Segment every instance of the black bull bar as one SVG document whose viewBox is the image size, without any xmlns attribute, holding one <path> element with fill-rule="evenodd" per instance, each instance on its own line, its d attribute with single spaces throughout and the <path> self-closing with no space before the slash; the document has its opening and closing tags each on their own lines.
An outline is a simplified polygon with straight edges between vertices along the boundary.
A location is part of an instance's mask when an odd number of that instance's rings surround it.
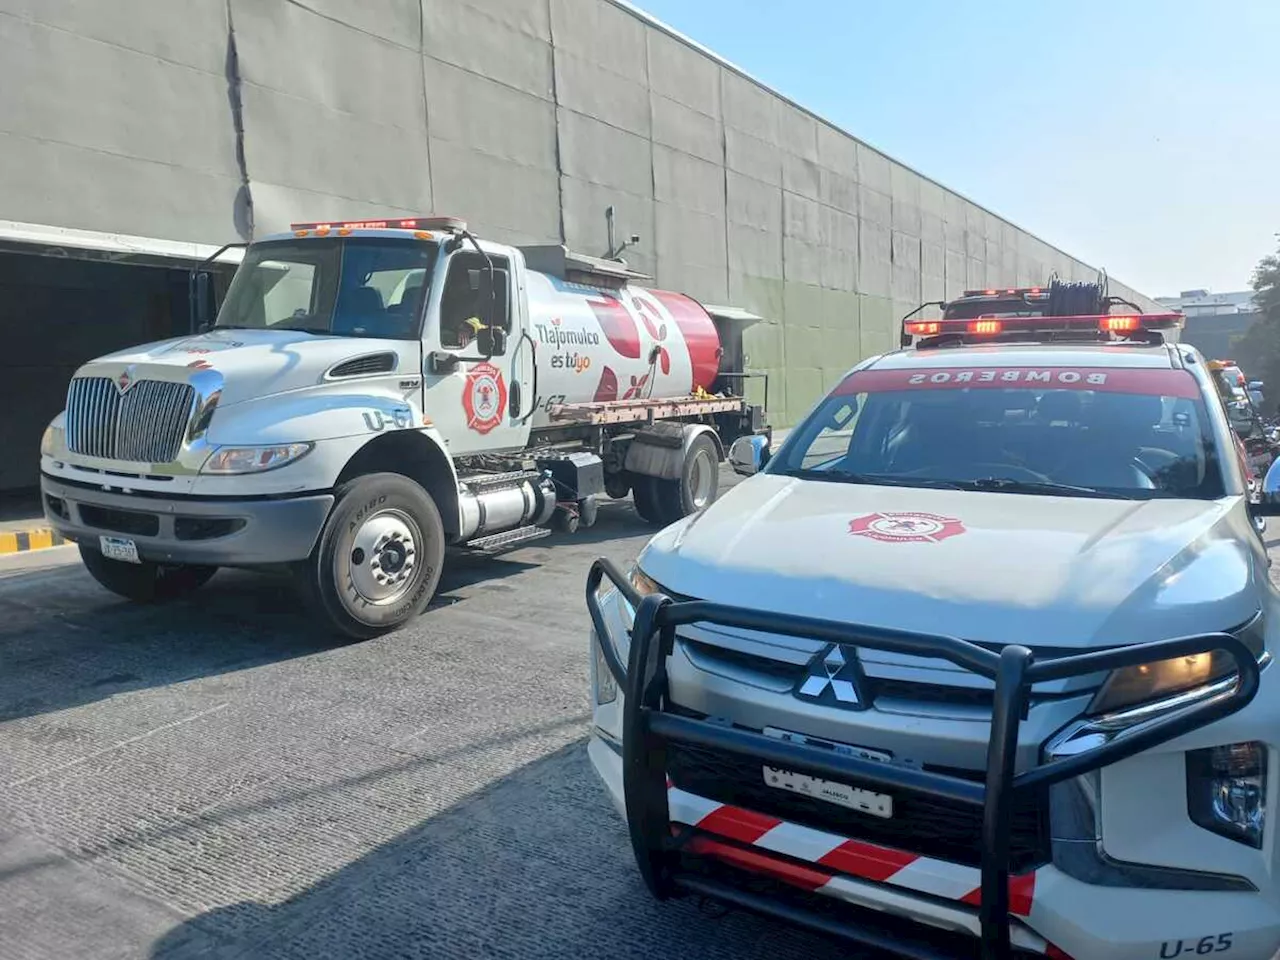
<svg viewBox="0 0 1280 960">
<path fill-rule="evenodd" d="M 603 658 L 624 696 L 622 751 L 625 801 L 630 838 L 639 868 L 649 890 L 661 900 L 683 892 L 711 895 L 876 948 L 894 950 L 900 946 L 882 934 L 840 924 L 794 907 L 745 894 L 705 878 L 681 875 L 668 809 L 666 743 L 673 742 L 721 750 L 812 776 L 888 789 L 908 789 L 982 810 L 979 917 L 983 960 L 1005 960 L 1012 955 L 1009 904 L 1009 859 L 1013 801 L 1016 793 L 1065 781 L 1134 756 L 1243 709 L 1259 689 L 1259 666 L 1254 656 L 1239 638 L 1223 633 L 1178 638 L 1042 660 L 1024 645 L 1008 645 L 997 653 L 965 640 L 741 608 L 702 601 L 675 601 L 659 592 L 641 597 L 612 562 L 601 558 L 592 565 L 587 581 L 586 601 Z M 695 623 L 713 624 L 940 659 L 994 681 L 995 686 L 984 782 L 844 755 L 666 711 L 668 696 L 666 660 L 673 650 L 677 627 Z M 1226 652 L 1236 663 L 1238 682 L 1228 690 L 1134 728 L 1114 741 L 1016 773 L 1015 766 L 1019 726 L 1026 716 L 1032 684 L 1219 650 Z M 624 666 L 603 618 L 597 591 L 606 576 L 635 610 L 628 661 Z M 904 952 L 923 957 L 932 955 L 913 949 Z"/>
</svg>

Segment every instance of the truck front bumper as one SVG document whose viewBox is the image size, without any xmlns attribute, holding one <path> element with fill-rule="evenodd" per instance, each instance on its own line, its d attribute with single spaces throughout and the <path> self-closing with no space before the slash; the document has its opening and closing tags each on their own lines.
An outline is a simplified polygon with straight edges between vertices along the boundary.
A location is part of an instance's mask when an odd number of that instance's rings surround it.
<svg viewBox="0 0 1280 960">
<path fill-rule="evenodd" d="M 293 562 L 309 557 L 334 501 L 332 493 L 318 493 L 291 497 L 235 500 L 157 496 L 105 491 L 89 485 L 70 483 L 45 475 L 41 479 L 41 498 L 46 519 L 63 538 L 96 548 L 102 535 L 134 540 L 140 559 L 164 563 L 184 563 L 219 566 L 257 566 Z"/>
<path fill-rule="evenodd" d="M 1224 633 L 1039 661 L 1017 646 L 995 655 L 951 638 L 918 636 L 652 596 L 640 600 L 607 562 L 599 562 L 588 581 L 587 602 L 592 618 L 594 729 L 588 755 L 627 823 L 640 872 L 657 898 L 700 894 L 916 959 L 975 955 L 1000 960 L 1033 956 L 1119 960 L 1225 952 L 1253 960 L 1271 958 L 1280 944 L 1280 909 L 1273 892 L 1247 883 L 1208 890 L 1098 885 L 1083 881 L 1038 858 L 1012 868 L 1016 812 L 1042 788 L 1100 769 L 1108 774 L 1144 764 L 1162 746 L 1215 723 L 1228 740 L 1259 688 L 1262 675 L 1249 652 Z M 673 701 L 676 630 L 694 623 L 710 623 L 938 657 L 996 680 L 984 775 L 978 782 L 766 737 L 731 712 L 697 715 Z M 1238 663 L 1239 680 L 1231 693 L 1155 720 L 1130 735 L 1019 770 L 1013 764 L 1027 689 L 1039 678 L 1077 675 L 1195 650 L 1222 648 Z M 967 817 L 980 816 L 982 836 L 972 835 L 981 862 L 921 853 L 927 822 L 902 820 L 922 831 L 895 846 L 870 841 L 852 814 L 840 819 L 738 788 L 737 763 L 753 769 L 754 781 L 788 772 L 887 794 L 895 801 L 933 796 Z M 1265 697 L 1254 705 L 1253 725 L 1271 717 Z M 608 612 L 621 594 L 635 622 Z M 612 601 L 602 601 L 597 590 L 607 576 L 614 590 Z M 698 769 L 686 761 L 697 752 L 712 759 Z M 1150 822 L 1141 831 L 1169 837 Z M 716 784 L 734 783 L 731 797 Z"/>
</svg>

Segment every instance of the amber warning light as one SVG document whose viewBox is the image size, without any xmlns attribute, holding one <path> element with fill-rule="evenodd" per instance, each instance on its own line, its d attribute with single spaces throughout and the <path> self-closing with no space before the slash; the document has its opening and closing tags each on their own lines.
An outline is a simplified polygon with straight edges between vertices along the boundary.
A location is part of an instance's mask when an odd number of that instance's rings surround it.
<svg viewBox="0 0 1280 960">
<path fill-rule="evenodd" d="M 466 220 L 456 217 L 432 217 L 400 218 L 377 220 L 292 223 L 289 229 L 300 234 L 306 231 L 327 232 L 331 230 L 347 231 L 356 230 L 398 230 L 464 232 L 467 228 Z"/>
</svg>

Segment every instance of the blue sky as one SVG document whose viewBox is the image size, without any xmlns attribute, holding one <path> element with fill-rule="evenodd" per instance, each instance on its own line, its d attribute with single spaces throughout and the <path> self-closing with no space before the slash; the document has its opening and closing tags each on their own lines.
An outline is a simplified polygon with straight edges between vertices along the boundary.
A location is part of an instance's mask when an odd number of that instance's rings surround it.
<svg viewBox="0 0 1280 960">
<path fill-rule="evenodd" d="M 1197 287 L 1225 291 L 1247 288 L 1256 261 L 1275 250 L 1280 229 L 1280 0 L 787 0 L 635 0 L 639 6 L 797 102 L 914 168 L 1151 296 Z"/>
</svg>

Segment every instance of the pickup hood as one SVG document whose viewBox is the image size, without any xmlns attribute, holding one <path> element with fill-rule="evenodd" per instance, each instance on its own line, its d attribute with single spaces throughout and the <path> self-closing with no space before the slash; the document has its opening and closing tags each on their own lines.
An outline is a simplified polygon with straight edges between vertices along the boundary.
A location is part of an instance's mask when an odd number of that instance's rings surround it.
<svg viewBox="0 0 1280 960">
<path fill-rule="evenodd" d="M 293 331 L 249 330 L 214 330 L 207 333 L 136 346 L 96 359 L 82 367 L 78 374 L 116 376 L 124 366 L 135 365 L 137 377 L 145 377 L 149 368 L 198 368 L 206 364 L 224 376 L 221 406 L 315 385 L 331 366 L 344 360 L 373 353 L 390 352 L 399 355 L 398 371 L 412 375 L 418 370 L 417 341 L 356 339 L 345 337 L 303 334 Z"/>
<path fill-rule="evenodd" d="M 658 534 L 640 557 L 641 568 L 673 593 L 735 605 L 929 633 L 945 633 L 974 641 L 1047 647 L 1087 648 L 1231 629 L 1249 620 L 1260 608 L 1267 574 L 1240 499 L 1136 501 L 905 488 L 808 481 L 763 474 L 737 486 L 709 509 Z"/>
</svg>

